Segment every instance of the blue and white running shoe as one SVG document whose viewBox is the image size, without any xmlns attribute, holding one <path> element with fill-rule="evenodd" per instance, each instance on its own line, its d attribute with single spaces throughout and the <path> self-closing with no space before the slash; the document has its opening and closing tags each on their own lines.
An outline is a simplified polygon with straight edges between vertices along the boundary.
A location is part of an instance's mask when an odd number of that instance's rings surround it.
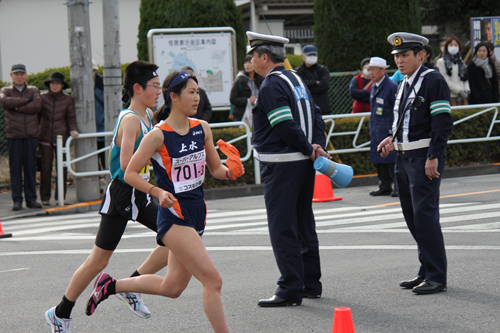
<svg viewBox="0 0 500 333">
<path fill-rule="evenodd" d="M 56 310 L 55 306 L 45 312 L 45 318 L 47 322 L 47 323 L 51 328 L 53 333 L 70 333 L 70 323 L 71 319 L 59 318 L 55 315 Z"/>
<path fill-rule="evenodd" d="M 139 293 L 117 293 L 116 296 L 119 300 L 123 301 L 128 306 L 130 310 L 138 316 L 145 319 L 150 318 L 151 314 L 147 307 L 144 304 L 142 300 L 142 295 Z"/>
</svg>

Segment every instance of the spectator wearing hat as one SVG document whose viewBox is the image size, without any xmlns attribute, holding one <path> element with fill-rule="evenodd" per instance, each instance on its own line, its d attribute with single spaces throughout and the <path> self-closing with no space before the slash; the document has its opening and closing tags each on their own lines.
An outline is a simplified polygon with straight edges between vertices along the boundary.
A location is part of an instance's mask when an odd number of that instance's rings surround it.
<svg viewBox="0 0 500 333">
<path fill-rule="evenodd" d="M 395 166 L 395 175 L 402 211 L 408 228 L 417 244 L 420 267 L 415 278 L 399 282 L 401 288 L 409 289 L 418 294 L 432 294 L 447 290 L 447 261 L 443 236 L 439 219 L 439 190 L 445 163 L 447 141 L 453 126 L 450 104 L 450 91 L 444 77 L 437 71 L 428 69 L 421 63 L 424 55 L 422 46 L 428 43 L 428 39 L 419 35 L 402 32 L 390 34 L 388 41 L 392 44 L 395 63 L 405 78 L 398 87 L 394 110 L 394 119 L 391 132 L 376 148 L 385 159 L 392 151 L 397 150 Z"/>
<path fill-rule="evenodd" d="M 23 189 L 27 208 L 41 208 L 41 204 L 37 202 L 36 185 L 36 159 L 39 131 L 38 118 L 42 102 L 39 89 L 33 86 L 28 86 L 26 83 L 27 74 L 25 65 L 21 64 L 17 64 L 12 66 L 10 75 L 12 79 L 13 83 L 11 87 L 5 87 L 0 90 L 0 104 L 4 110 L 5 114 L 5 127 L 8 151 L 13 205 L 12 209 L 16 211 L 22 209 L 23 193 Z"/>
<path fill-rule="evenodd" d="M 369 124 L 370 124 L 370 134 L 371 138 L 370 151 L 370 161 L 376 165 L 379 182 L 379 189 L 368 193 L 373 196 L 377 196 L 390 195 L 394 197 L 398 196 L 397 189 L 394 177 L 394 168 L 396 157 L 395 151 L 385 158 L 381 157 L 377 150 L 377 146 L 386 136 L 392 126 L 394 117 L 393 112 L 396 92 L 399 85 L 390 79 L 386 73 L 387 64 L 385 59 L 377 57 L 371 57 L 368 67 L 370 78 L 374 83 L 370 91 L 370 102 L 371 112 Z"/>
<path fill-rule="evenodd" d="M 354 77 L 350 83 L 349 92 L 350 95 L 353 99 L 353 106 L 352 113 L 370 112 L 370 90 L 373 84 L 368 71 L 368 64 L 370 61 L 370 57 L 362 59 L 361 64 L 360 63 L 362 72 Z"/>
<path fill-rule="evenodd" d="M 278 288 L 270 299 L 261 299 L 257 304 L 262 307 L 274 307 L 300 305 L 304 297 L 319 298 L 322 292 L 319 244 L 312 207 L 315 173 L 313 162 L 319 156 L 331 158 L 324 150 L 326 142 L 324 133 L 325 127 L 320 108 L 312 101 L 312 96 L 300 77 L 292 71 L 286 70 L 284 63 L 286 56 L 284 44 L 289 42 L 287 38 L 260 34 L 248 30 L 247 34 L 251 48 L 248 53 L 254 55 L 252 60 L 256 72 L 265 78 L 259 90 L 259 97 L 253 111 L 253 135 L 254 157 L 262 163 L 261 175 L 264 182 L 264 196 L 267 211 L 269 232 L 275 258 L 281 275 L 278 281 Z"/>
<path fill-rule="evenodd" d="M 95 111 L 96 132 L 105 132 L 104 106 L 104 94 L 103 79 L 102 75 L 98 73 L 98 66 L 95 60 L 92 58 L 93 77 L 94 85 Z M 106 169 L 105 156 L 105 152 L 98 153 L 98 167 L 100 171 Z M 105 144 L 105 137 L 97 137 L 97 150 L 104 148 Z"/>
<path fill-rule="evenodd" d="M 62 72 L 51 72 L 49 79 L 43 83 L 48 87 L 48 91 L 41 94 L 42 104 L 40 127 L 39 148 L 41 156 L 40 195 L 42 201 L 42 205 L 46 206 L 50 205 L 51 190 L 53 163 L 55 156 L 57 162 L 56 145 L 56 139 L 57 135 L 63 135 L 63 143 L 70 135 L 75 139 L 79 134 L 77 130 L 74 108 L 74 102 L 72 97 L 62 91 L 69 87 Z M 63 172 L 64 186 L 64 197 L 66 194 L 67 171 L 65 167 Z M 57 181 L 56 183 L 55 200 L 57 200 L 58 194 Z"/>
<path fill-rule="evenodd" d="M 303 48 L 303 52 L 302 56 L 304 61 L 296 70 L 298 74 L 306 85 L 311 93 L 315 104 L 319 106 L 323 115 L 330 114 L 331 112 L 329 102 L 328 92 L 330 85 L 330 77 L 328 68 L 325 66 L 317 63 L 318 57 L 318 53 L 316 47 L 313 45 L 305 45 Z"/>
</svg>

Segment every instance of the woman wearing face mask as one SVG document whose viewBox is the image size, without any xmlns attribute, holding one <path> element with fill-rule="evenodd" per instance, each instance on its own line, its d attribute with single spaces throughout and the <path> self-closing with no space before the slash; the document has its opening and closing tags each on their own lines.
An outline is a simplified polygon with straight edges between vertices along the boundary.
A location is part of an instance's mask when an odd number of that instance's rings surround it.
<svg viewBox="0 0 500 333">
<path fill-rule="evenodd" d="M 302 79 L 311 93 L 315 104 L 321 109 L 323 115 L 331 114 L 329 102 L 328 92 L 330 85 L 330 77 L 328 68 L 325 66 L 317 63 L 318 55 L 316 47 L 313 45 L 305 45 L 303 48 L 303 52 L 302 56 L 305 61 L 296 69 L 297 73 Z"/>
<path fill-rule="evenodd" d="M 370 61 L 370 57 L 364 58 L 361 62 L 361 66 L 362 72 L 354 77 L 350 83 L 349 92 L 350 95 L 353 99 L 353 108 L 352 113 L 370 112 L 370 89 L 374 82 L 370 80 L 368 70 L 368 65 Z"/>
<path fill-rule="evenodd" d="M 470 100 L 470 104 L 482 104 L 499 102 L 499 86 L 497 74 L 493 63 L 491 59 L 489 50 L 484 42 L 476 44 L 474 55 L 467 68 L 471 93 Z"/>
<path fill-rule="evenodd" d="M 470 92 L 468 77 L 466 66 L 461 56 L 462 47 L 458 38 L 454 36 L 450 36 L 446 41 L 444 47 L 444 53 L 442 58 L 438 59 L 437 63 L 437 67 L 440 73 L 442 74 L 446 81 L 450 90 L 451 100 L 451 106 L 462 105 L 467 105 Z"/>
</svg>

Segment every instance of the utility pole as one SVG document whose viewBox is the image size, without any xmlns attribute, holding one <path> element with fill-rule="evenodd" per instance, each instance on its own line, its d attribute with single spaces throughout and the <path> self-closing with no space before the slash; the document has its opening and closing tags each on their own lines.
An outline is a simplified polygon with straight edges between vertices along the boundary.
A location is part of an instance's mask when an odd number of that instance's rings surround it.
<svg viewBox="0 0 500 333">
<path fill-rule="evenodd" d="M 103 3 L 103 22 L 104 62 L 104 71 L 103 75 L 104 87 L 104 101 L 105 105 L 104 109 L 105 131 L 113 131 L 120 111 L 122 108 L 122 100 L 121 102 L 122 92 L 120 49 L 119 18 L 119 7 L 118 0 L 105 0 Z M 112 137 L 108 136 L 104 138 L 107 147 L 111 144 Z M 109 154 L 106 154 L 106 165 L 109 166 Z M 107 176 L 107 181 L 110 182 L 110 176 Z"/>
<path fill-rule="evenodd" d="M 64 4 L 68 7 L 68 30 L 70 50 L 70 72 L 72 87 L 72 96 L 74 100 L 75 111 L 77 128 L 80 133 L 91 133 L 96 132 L 95 119 L 95 101 L 94 97 L 90 31 L 89 8 L 90 1 L 82 0 L 70 0 Z M 96 200 L 100 198 L 98 176 L 90 176 L 76 179 L 77 201 L 82 202 Z M 75 146 L 76 156 L 79 157 L 90 153 L 96 151 L 97 147 L 95 138 L 89 138 L 87 139 L 76 139 Z M 94 171 L 97 170 L 97 156 L 95 155 L 76 163 L 76 172 Z"/>
</svg>

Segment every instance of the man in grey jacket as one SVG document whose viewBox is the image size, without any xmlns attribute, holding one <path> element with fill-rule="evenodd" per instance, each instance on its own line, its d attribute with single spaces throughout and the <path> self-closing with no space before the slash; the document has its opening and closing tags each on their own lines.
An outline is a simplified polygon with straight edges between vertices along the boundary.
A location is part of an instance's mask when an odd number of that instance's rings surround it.
<svg viewBox="0 0 500 333">
<path fill-rule="evenodd" d="M 5 116 L 6 135 L 9 157 L 9 163 L 13 204 L 13 210 L 17 211 L 22 209 L 23 194 L 23 171 L 24 173 L 24 194 L 27 208 L 41 208 L 41 204 L 37 202 L 36 185 L 36 159 L 39 131 L 39 113 L 41 110 L 42 102 L 39 89 L 33 86 L 27 86 L 26 81 L 27 76 L 26 67 L 22 64 L 17 64 L 12 66 L 10 75 L 13 83 L 11 87 L 5 87 L 0 90 L 0 104 L 4 110 Z"/>
</svg>

